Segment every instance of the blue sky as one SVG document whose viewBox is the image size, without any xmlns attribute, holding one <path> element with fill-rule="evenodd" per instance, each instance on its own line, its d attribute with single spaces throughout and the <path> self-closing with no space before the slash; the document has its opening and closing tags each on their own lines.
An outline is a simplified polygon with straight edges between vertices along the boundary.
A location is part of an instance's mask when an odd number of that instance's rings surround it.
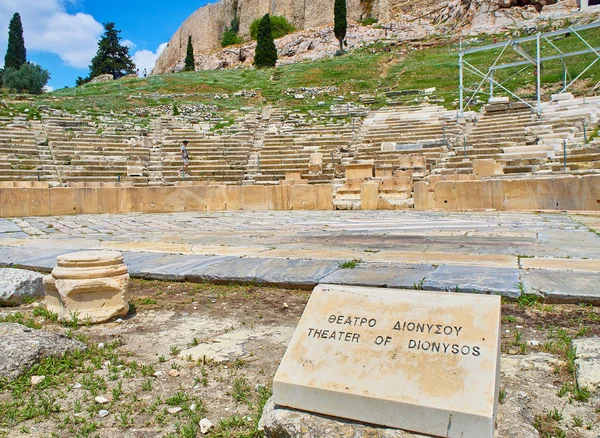
<svg viewBox="0 0 600 438">
<path fill-rule="evenodd" d="M 86 77 L 89 71 L 88 66 L 97 49 L 97 42 L 103 31 L 102 23 L 112 21 L 121 32 L 120 36 L 130 47 L 130 53 L 140 69 L 147 68 L 149 72 L 158 54 L 183 21 L 198 8 L 211 2 L 207 0 L 179 0 L 171 2 L 152 0 L 128 0 L 115 2 L 95 0 L 0 0 L 0 65 L 3 65 L 7 42 L 9 21 L 15 12 L 19 12 L 23 23 L 25 42 L 28 60 L 39 64 L 50 71 L 51 77 L 48 85 L 54 89 L 74 86 L 77 76 Z"/>
</svg>

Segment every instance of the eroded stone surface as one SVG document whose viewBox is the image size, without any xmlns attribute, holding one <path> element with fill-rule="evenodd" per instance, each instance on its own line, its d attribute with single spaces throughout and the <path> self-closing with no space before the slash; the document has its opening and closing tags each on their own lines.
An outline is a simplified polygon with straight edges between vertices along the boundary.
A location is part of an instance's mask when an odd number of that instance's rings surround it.
<svg viewBox="0 0 600 438">
<path fill-rule="evenodd" d="M 0 271 L 0 306 L 10 306 L 22 304 L 25 299 L 41 297 L 45 294 L 42 282 L 43 275 L 36 272 L 20 269 L 6 269 L 2 268 Z"/>
<path fill-rule="evenodd" d="M 600 384 L 600 339 L 596 338 L 584 338 L 572 340 L 577 352 L 577 358 L 575 362 L 578 367 L 578 383 L 582 386 L 586 386 L 591 390 L 596 390 Z"/>
<path fill-rule="evenodd" d="M 78 349 L 82 350 L 86 348 L 85 344 L 71 339 L 61 334 L 49 333 L 42 330 L 35 330 L 19 324 L 9 323 L 0 323 L 0 377 L 5 378 L 11 381 L 17 378 L 31 368 L 35 363 L 39 362 L 42 358 L 50 356 L 58 356 L 70 351 Z"/>
<path fill-rule="evenodd" d="M 424 437 L 424 435 L 415 434 L 400 430 L 368 425 L 343 419 L 314 414 L 308 412 L 277 406 L 273 403 L 273 398 L 270 398 L 263 410 L 258 429 L 264 431 L 265 438 L 319 438 L 323 437 L 338 438 L 344 438 L 348 437 L 359 438 L 375 437 L 382 438 L 411 438 Z"/>
<path fill-rule="evenodd" d="M 242 329 L 231 332 L 227 332 L 217 337 L 206 343 L 202 343 L 186 350 L 181 353 L 180 357 L 185 359 L 190 356 L 195 360 L 207 360 L 219 363 L 232 361 L 247 354 L 246 345 L 249 341 L 259 338 L 269 338 L 275 343 L 281 343 L 284 345 L 291 336 L 293 332 L 293 328 L 284 328 L 280 327 L 274 328 L 256 327 L 251 330 L 246 330 Z"/>
<path fill-rule="evenodd" d="M 60 320 L 73 320 L 75 314 L 81 323 L 86 322 L 99 323 L 127 314 L 129 307 L 124 298 L 124 293 L 129 281 L 129 275 L 121 253 L 110 251 L 83 251 L 62 255 L 56 258 L 58 265 L 53 269 L 52 274 L 44 277 L 44 284 L 46 292 L 46 305 L 49 310 L 58 314 Z"/>
</svg>

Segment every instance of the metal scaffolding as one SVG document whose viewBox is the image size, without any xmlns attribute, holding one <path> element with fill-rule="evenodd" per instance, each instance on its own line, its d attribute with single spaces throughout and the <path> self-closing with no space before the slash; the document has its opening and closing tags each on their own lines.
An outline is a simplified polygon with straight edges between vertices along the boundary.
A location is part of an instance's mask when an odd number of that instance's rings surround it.
<svg viewBox="0 0 600 438">
<path fill-rule="evenodd" d="M 539 33 L 535 35 L 465 50 L 461 40 L 459 55 L 459 95 L 460 105 L 459 112 L 462 117 L 466 108 L 471 104 L 478 93 L 484 93 L 494 97 L 494 87 L 499 88 L 537 112 L 538 117 L 541 113 L 541 88 L 543 63 L 552 60 L 560 60 L 563 66 L 563 87 L 561 92 L 565 92 L 590 69 L 600 60 L 600 47 L 594 47 L 581 35 L 582 31 L 600 27 L 600 22 L 573 27 L 551 32 Z M 533 65 L 536 78 L 536 101 L 534 106 L 506 87 L 504 84 L 526 70 Z M 500 49 L 500 53 L 496 58 L 493 64 L 488 68 L 486 73 L 473 65 L 465 59 L 468 55 L 480 52 L 490 51 Z M 595 54 L 595 59 L 588 64 L 577 76 L 569 81 L 569 72 L 564 59 L 587 54 Z M 569 36 L 574 35 L 587 47 L 582 50 L 570 52 L 562 52 L 550 38 L 562 35 Z M 464 87 L 464 76 L 465 72 L 471 73 L 481 79 L 476 89 L 469 89 Z M 502 70 L 517 67 L 522 67 L 519 71 L 500 83 L 494 76 L 494 73 Z M 514 52 L 522 59 L 514 62 L 499 64 L 500 60 L 508 48 L 512 48 Z M 547 56 L 543 56 L 541 45 L 543 41 L 548 43 L 548 47 L 557 53 Z M 535 41 L 535 53 L 531 54 L 524 48 L 522 44 Z M 465 91 L 474 92 L 465 104 Z M 489 92 L 482 92 L 482 87 L 489 82 Z"/>
</svg>

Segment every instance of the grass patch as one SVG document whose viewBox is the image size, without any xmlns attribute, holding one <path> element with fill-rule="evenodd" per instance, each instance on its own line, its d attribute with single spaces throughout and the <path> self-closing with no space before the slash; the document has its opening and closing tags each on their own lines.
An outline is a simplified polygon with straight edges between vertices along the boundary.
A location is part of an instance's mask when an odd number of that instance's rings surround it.
<svg viewBox="0 0 600 438">
<path fill-rule="evenodd" d="M 349 260 L 342 262 L 338 262 L 338 265 L 340 269 L 352 269 L 357 268 L 358 264 L 362 262 L 362 260 L 358 259 L 352 259 L 354 260 Z"/>
</svg>

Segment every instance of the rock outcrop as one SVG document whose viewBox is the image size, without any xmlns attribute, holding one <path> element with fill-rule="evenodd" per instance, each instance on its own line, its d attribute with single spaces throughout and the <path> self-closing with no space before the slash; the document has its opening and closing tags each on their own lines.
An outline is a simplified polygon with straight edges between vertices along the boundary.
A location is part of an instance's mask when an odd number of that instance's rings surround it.
<svg viewBox="0 0 600 438">
<path fill-rule="evenodd" d="M 20 269 L 0 268 L 0 306 L 12 306 L 21 304 L 27 299 L 32 299 L 44 296 L 44 290 L 42 282 L 43 275 L 36 272 Z"/>
<path fill-rule="evenodd" d="M 252 60 L 253 44 L 244 45 L 240 56 L 240 47 L 218 50 L 223 33 L 235 16 L 239 19 L 241 36 L 249 40 L 249 28 L 252 21 L 266 13 L 285 16 L 298 30 L 314 29 L 331 25 L 333 21 L 333 0 L 315 0 L 310 2 L 294 0 L 222 0 L 216 3 L 207 5 L 199 9 L 186 19 L 170 40 L 168 45 L 159 57 L 152 73 L 162 74 L 180 71 L 186 51 L 188 36 L 192 37 L 196 58 L 197 69 L 226 68 L 245 63 L 242 58 Z M 409 27 L 412 33 L 416 27 L 422 27 L 422 32 L 430 35 L 433 31 L 430 27 L 435 25 L 439 34 L 459 29 L 495 32 L 520 21 L 533 19 L 548 7 L 561 9 L 566 13 L 577 7 L 577 0 L 451 0 L 447 1 L 427 0 L 347 0 L 348 19 L 355 22 L 368 17 L 376 18 L 380 24 L 394 24 Z"/>
<path fill-rule="evenodd" d="M 31 367 L 45 357 L 52 356 L 58 356 L 77 349 L 82 350 L 86 348 L 85 344 L 71 339 L 64 335 L 29 328 L 20 324 L 8 323 L 0 323 L 0 368 L 0 377 L 12 381 L 28 371 Z"/>
</svg>

